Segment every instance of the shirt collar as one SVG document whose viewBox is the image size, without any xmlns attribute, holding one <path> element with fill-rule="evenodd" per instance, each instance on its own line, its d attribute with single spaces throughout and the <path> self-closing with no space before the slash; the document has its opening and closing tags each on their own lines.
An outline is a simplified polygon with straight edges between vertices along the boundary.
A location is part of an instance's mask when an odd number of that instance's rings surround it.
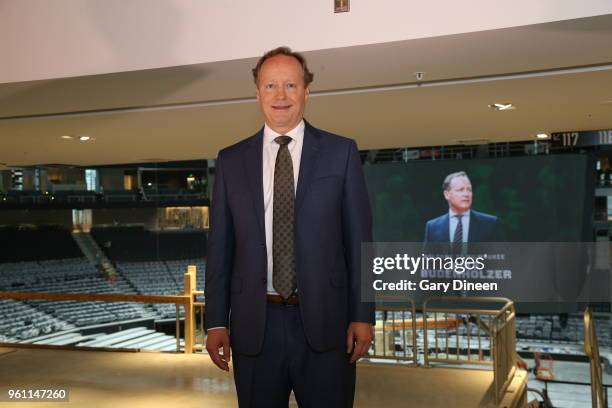
<svg viewBox="0 0 612 408">
<path fill-rule="evenodd" d="M 461 215 L 463 218 L 464 219 L 470 216 L 471 209 L 461 214 L 455 212 L 450 209 L 449 210 L 449 216 L 451 219 L 455 216 L 457 215 Z"/>
<path fill-rule="evenodd" d="M 304 135 L 305 125 L 304 120 L 301 120 L 295 128 L 284 134 L 284 135 L 289 136 L 295 141 L 298 142 L 302 141 Z M 276 137 L 280 136 L 283 134 L 278 133 L 272 129 L 265 123 L 264 130 L 264 144 L 272 143 Z"/>
</svg>

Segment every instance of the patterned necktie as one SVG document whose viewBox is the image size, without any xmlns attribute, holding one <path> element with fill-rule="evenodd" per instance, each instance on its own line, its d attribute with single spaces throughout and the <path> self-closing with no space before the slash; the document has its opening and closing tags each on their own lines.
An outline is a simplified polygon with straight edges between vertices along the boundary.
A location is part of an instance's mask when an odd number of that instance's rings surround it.
<svg viewBox="0 0 612 408">
<path fill-rule="evenodd" d="M 295 196 L 293 166 L 288 146 L 292 139 L 288 136 L 279 136 L 274 139 L 280 146 L 276 158 L 274 174 L 273 215 L 273 288 L 285 299 L 289 298 L 295 290 L 297 285 L 295 266 L 294 245 L 294 202 Z"/>
<path fill-rule="evenodd" d="M 456 255 L 462 253 L 463 236 L 462 215 L 454 215 L 457 219 L 457 224 L 454 235 L 452 246 L 452 253 Z"/>
</svg>

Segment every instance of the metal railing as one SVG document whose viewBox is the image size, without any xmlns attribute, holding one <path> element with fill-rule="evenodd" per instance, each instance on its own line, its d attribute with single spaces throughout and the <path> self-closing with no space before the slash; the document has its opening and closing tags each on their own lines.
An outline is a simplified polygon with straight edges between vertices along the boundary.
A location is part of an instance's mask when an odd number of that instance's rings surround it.
<svg viewBox="0 0 612 408">
<path fill-rule="evenodd" d="M 590 366 L 591 386 L 591 392 L 592 408 L 608 408 L 607 389 L 603 385 L 603 380 L 600 355 L 596 333 L 596 329 L 591 309 L 587 308 L 584 313 L 584 349 L 586 354 L 589 359 Z"/>
<path fill-rule="evenodd" d="M 423 322 L 424 332 L 423 337 L 425 366 L 431 366 L 432 363 L 482 365 L 492 366 L 494 377 L 494 401 L 499 404 L 515 373 L 517 359 L 515 333 L 515 311 L 513 302 L 505 298 L 478 298 L 446 297 L 428 299 L 423 304 Z M 481 309 L 474 305 L 501 304 L 501 308 Z M 448 307 L 448 303 L 465 305 L 465 307 Z M 433 344 L 430 344 L 429 334 L 433 333 Z M 446 306 L 431 307 L 432 303 L 446 305 Z"/>
<path fill-rule="evenodd" d="M 204 291 L 197 290 L 196 285 L 196 275 L 197 271 L 195 266 L 190 265 L 187 272 L 184 276 L 184 293 L 188 294 L 190 302 L 185 305 L 185 325 L 184 329 L 185 335 L 185 353 L 192 353 L 197 350 L 201 351 L 205 350 L 206 336 L 204 323 L 205 311 L 205 301 L 197 301 L 197 297 L 204 297 Z M 179 308 L 177 304 L 176 313 L 176 319 L 179 320 Z M 189 340 L 189 349 L 186 347 Z"/>
<path fill-rule="evenodd" d="M 411 362 L 418 366 L 417 338 L 421 335 L 423 340 L 423 348 L 424 366 L 430 367 L 436 364 L 469 365 L 479 365 L 492 367 L 493 373 L 493 389 L 495 402 L 499 403 L 515 375 L 517 359 L 515 325 L 515 310 L 513 302 L 505 298 L 479 298 L 446 297 L 429 299 L 423 302 L 422 318 L 417 318 L 414 301 L 410 300 L 407 307 L 378 306 L 373 349 L 369 357 L 376 359 L 388 359 Z M 489 308 L 488 305 L 497 306 Z"/>
<path fill-rule="evenodd" d="M 411 362 L 416 366 L 418 362 L 417 355 L 417 332 L 416 311 L 414 301 L 409 300 L 409 307 L 401 307 L 381 306 L 377 307 L 377 314 L 382 313 L 382 319 L 376 321 L 373 348 L 370 358 L 387 359 Z M 398 334 L 401 336 L 400 343 L 397 347 L 395 340 Z"/>
</svg>

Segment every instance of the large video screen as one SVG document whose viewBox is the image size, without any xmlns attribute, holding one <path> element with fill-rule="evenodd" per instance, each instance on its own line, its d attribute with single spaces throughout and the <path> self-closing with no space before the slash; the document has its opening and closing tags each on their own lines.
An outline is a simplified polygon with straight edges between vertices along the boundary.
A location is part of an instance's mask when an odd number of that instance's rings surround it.
<svg viewBox="0 0 612 408">
<path fill-rule="evenodd" d="M 571 242 L 591 240 L 594 186 L 593 179 L 594 165 L 591 156 L 577 154 L 501 158 L 493 159 L 414 161 L 365 165 L 364 169 L 372 206 L 374 221 L 374 240 L 381 242 L 423 242 L 425 235 L 426 223 L 449 212 L 449 205 L 443 193 L 443 182 L 448 174 L 463 171 L 468 175 L 472 188 L 472 210 L 497 217 L 498 226 L 503 231 L 496 240 L 515 242 Z"/>
<path fill-rule="evenodd" d="M 373 211 L 374 240 L 379 246 L 377 259 L 393 256 L 434 259 L 436 255 L 452 259 L 488 254 L 483 270 L 451 275 L 421 267 L 416 275 L 408 275 L 398 267 L 392 266 L 376 277 L 391 282 L 400 282 L 402 278 L 424 281 L 454 282 L 459 278 L 474 282 L 497 284 L 494 291 L 469 292 L 470 296 L 504 296 L 522 304 L 521 312 L 572 310 L 579 302 L 609 299 L 609 267 L 598 268 L 595 262 L 601 251 L 587 241 L 593 241 L 592 217 L 594 198 L 595 165 L 592 156 L 580 154 L 566 154 L 488 159 L 411 161 L 395 163 L 365 164 L 364 169 Z M 422 300 L 428 296 L 465 294 L 465 290 L 426 292 L 408 289 L 381 291 L 377 294 L 408 296 L 414 300 Z M 380 250 L 380 243 L 385 243 L 385 250 Z"/>
</svg>

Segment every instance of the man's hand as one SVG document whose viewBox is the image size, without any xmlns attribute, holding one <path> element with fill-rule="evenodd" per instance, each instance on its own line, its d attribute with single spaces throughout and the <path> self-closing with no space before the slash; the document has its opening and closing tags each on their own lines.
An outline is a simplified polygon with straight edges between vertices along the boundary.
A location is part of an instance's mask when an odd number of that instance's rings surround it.
<svg viewBox="0 0 612 408">
<path fill-rule="evenodd" d="M 352 353 L 350 364 L 354 363 L 368 352 L 373 336 L 374 331 L 373 327 L 370 323 L 358 322 L 350 322 L 347 332 L 347 354 Z"/>
<path fill-rule="evenodd" d="M 208 329 L 207 334 L 206 349 L 211 359 L 216 366 L 225 371 L 229 371 L 229 363 L 231 359 L 230 342 L 227 328 L 216 328 L 214 329 Z M 224 353 L 220 354 L 220 349 L 222 349 Z"/>
</svg>

